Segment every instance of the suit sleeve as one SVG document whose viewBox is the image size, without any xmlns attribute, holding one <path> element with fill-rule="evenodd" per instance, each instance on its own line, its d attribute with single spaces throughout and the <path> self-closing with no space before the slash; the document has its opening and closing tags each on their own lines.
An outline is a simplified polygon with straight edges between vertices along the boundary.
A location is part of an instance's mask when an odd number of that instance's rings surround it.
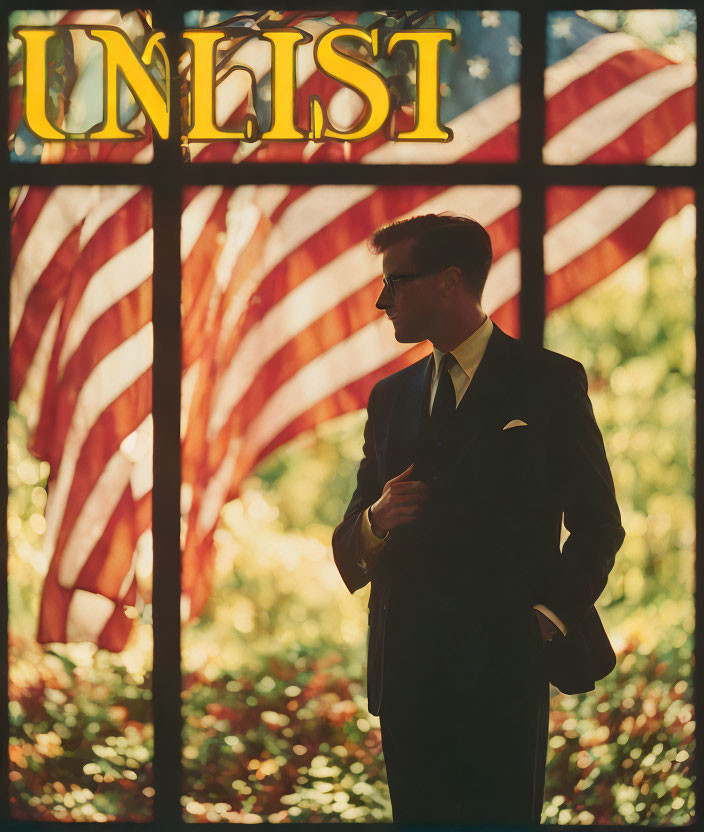
<svg viewBox="0 0 704 832">
<path fill-rule="evenodd" d="M 616 556 L 625 536 L 615 495 L 614 485 L 603 442 L 587 392 L 587 376 L 581 364 L 570 362 L 558 385 L 558 395 L 553 412 L 555 416 L 554 432 L 558 440 L 555 447 L 558 497 L 562 502 L 565 526 L 569 534 L 548 581 L 548 593 L 542 600 L 564 623 L 568 630 L 582 621 L 604 589 Z"/>
<path fill-rule="evenodd" d="M 381 496 L 383 484 L 379 482 L 377 456 L 374 435 L 374 421 L 373 417 L 377 386 L 371 391 L 367 411 L 367 420 L 364 431 L 363 455 L 357 474 L 357 484 L 342 521 L 333 532 L 332 545 L 335 563 L 345 584 L 351 593 L 366 585 L 372 577 L 373 569 L 372 559 L 377 552 L 372 551 L 365 545 L 361 527 L 365 510 Z"/>
</svg>

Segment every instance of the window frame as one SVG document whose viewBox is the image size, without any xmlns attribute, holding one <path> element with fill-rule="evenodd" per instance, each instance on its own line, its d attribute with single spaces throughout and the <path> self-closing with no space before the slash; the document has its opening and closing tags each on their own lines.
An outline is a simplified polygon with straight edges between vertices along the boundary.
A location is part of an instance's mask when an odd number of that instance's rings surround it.
<svg viewBox="0 0 704 832">
<path fill-rule="evenodd" d="M 154 161 L 143 165 L 121 164 L 36 165 L 11 162 L 5 140 L 1 164 L 6 194 L 11 187 L 26 185 L 134 184 L 153 189 L 154 262 L 153 301 L 154 348 L 153 381 L 154 456 L 153 513 L 154 561 L 153 629 L 154 817 L 146 826 L 186 827 L 181 806 L 182 762 L 180 569 L 174 569 L 174 552 L 180 552 L 179 529 L 180 477 L 181 315 L 180 244 L 181 196 L 188 186 L 263 184 L 336 184 L 398 185 L 398 165 L 268 163 L 256 164 L 192 164 L 181 160 L 179 112 L 173 107 L 169 140 L 154 139 Z M 521 263 L 519 306 L 521 340 L 542 345 L 545 319 L 545 277 L 543 263 L 546 188 L 554 185 L 571 186 L 644 185 L 694 188 L 697 207 L 704 202 L 704 82 L 696 85 L 696 163 L 686 167 L 654 167 L 642 164 L 576 165 L 548 165 L 543 162 L 544 103 L 543 76 L 545 67 L 547 11 L 580 9 L 585 5 L 561 0 L 512 0 L 504 3 L 464 1 L 452 6 L 464 10 L 514 10 L 521 13 L 520 116 L 519 159 L 511 164 L 403 165 L 403 184 L 518 185 L 521 189 L 519 244 Z M 4 245 L 2 294 L 0 301 L 2 417 L 7 427 L 9 412 L 9 328 L 10 212 L 7 198 L 3 207 L 0 233 Z M 150 3 L 155 27 L 167 31 L 166 47 L 176 68 L 184 12 L 199 5 L 185 0 L 160 0 Z M 701 1 L 595 4 L 602 9 L 693 8 L 697 18 L 697 67 L 704 64 L 704 6 Z M 2 640 L 0 666 L 0 745 L 6 750 L 9 738 L 8 695 L 8 643 Z M 35 822 L 10 819 L 9 754 L 0 752 L 0 817 L 20 828 Z M 704 447 L 704 408 L 700 391 L 704 389 L 704 361 L 697 361 L 695 379 L 696 447 Z M 704 529 L 704 484 L 704 452 L 695 457 L 695 528 Z M 697 643 L 704 643 L 704 566 L 697 565 L 695 589 Z M 9 123 L 8 61 L 0 61 L 0 113 L 6 137 Z M 696 212 L 695 275 L 703 275 L 704 210 Z M 704 290 L 695 295 L 695 341 L 704 355 Z M 116 2 L 38 3 L 43 10 L 116 8 Z M 3 476 L 0 497 L 0 546 L 7 555 L 7 476 Z M 312 0 L 305 8 L 378 9 L 378 4 Z M 33 4 L 11 5 L 1 17 L 3 44 L 8 42 L 10 12 Z M 697 800 L 702 800 L 704 764 L 700 754 L 695 762 Z M 695 692 L 704 691 L 704 660 L 694 668 Z M 7 556 L 0 567 L 0 597 L 7 598 Z M 8 604 L 0 604 L 0 628 L 8 629 Z M 0 443 L 0 467 L 7 471 L 7 441 Z M 178 99 L 176 77 L 170 79 L 173 102 Z M 114 823 L 113 830 L 132 829 L 134 824 Z M 269 9 L 273 4 L 256 2 L 248 8 Z M 295 4 L 280 1 L 275 8 L 296 8 Z"/>
</svg>

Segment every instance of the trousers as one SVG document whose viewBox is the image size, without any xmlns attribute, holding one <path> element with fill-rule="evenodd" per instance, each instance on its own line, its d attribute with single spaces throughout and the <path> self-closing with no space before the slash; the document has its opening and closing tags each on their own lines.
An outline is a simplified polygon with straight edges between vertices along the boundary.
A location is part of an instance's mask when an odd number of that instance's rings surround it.
<svg viewBox="0 0 704 832">
<path fill-rule="evenodd" d="M 403 624 L 404 615 L 388 622 L 380 721 L 383 748 L 395 824 L 539 824 L 542 809 L 549 720 L 549 683 L 541 662 L 543 647 L 538 623 L 532 610 L 522 610 L 520 614 L 500 622 L 480 621 L 445 635 L 445 643 L 430 652 L 416 628 Z"/>
</svg>

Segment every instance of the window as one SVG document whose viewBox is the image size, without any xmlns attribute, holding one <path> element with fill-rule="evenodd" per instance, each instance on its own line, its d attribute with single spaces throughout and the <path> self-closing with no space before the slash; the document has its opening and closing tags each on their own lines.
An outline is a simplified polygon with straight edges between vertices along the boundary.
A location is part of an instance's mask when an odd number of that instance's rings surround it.
<svg viewBox="0 0 704 832">
<path fill-rule="evenodd" d="M 507 10 L 465 3 L 460 11 L 205 12 L 162 2 L 149 11 L 13 12 L 9 17 L 9 205 L 4 228 L 11 259 L 2 321 L 9 338 L 7 527 L 9 552 L 9 767 L 4 812 L 14 819 L 183 822 L 390 819 L 377 729 L 363 709 L 364 608 L 341 593 L 328 557 L 329 532 L 346 501 L 361 446 L 362 409 L 373 381 L 425 354 L 427 344 L 400 349 L 373 308 L 381 277 L 364 240 L 381 223 L 417 212 L 455 210 L 477 217 L 491 231 L 495 256 L 484 305 L 503 330 L 564 352 L 585 363 L 630 535 L 602 604 L 622 658 L 613 680 L 582 701 L 554 699 L 544 823 L 687 823 L 691 821 L 693 476 L 695 315 L 694 278 L 702 257 L 694 252 L 701 159 L 694 78 L 698 15 L 690 9 L 579 11 L 520 1 Z M 170 139 L 154 135 L 127 91 L 120 103 L 122 122 L 145 135 L 133 142 L 40 144 L 21 122 L 21 54 L 10 30 L 19 24 L 94 22 L 123 27 L 142 48 L 152 28 L 167 30 L 174 102 L 190 80 L 188 59 L 173 34 L 231 21 L 251 32 L 284 24 L 317 34 L 334 22 L 392 31 L 438 27 L 455 32 L 455 47 L 440 46 L 439 113 L 454 135 L 447 143 L 392 142 L 381 133 L 358 142 L 180 141 L 189 119 L 172 107 Z M 79 29 L 51 45 L 47 117 L 77 134 L 98 122 L 99 48 Z M 273 90 L 263 42 L 245 38 L 219 45 L 215 105 L 219 127 L 232 130 L 248 115 L 270 126 Z M 349 129 L 365 105 L 360 96 L 316 71 L 309 44 L 300 46 L 295 114 L 301 132 L 312 131 L 310 97 L 317 95 L 336 130 Z M 378 65 L 392 92 L 393 130 L 408 129 L 417 113 L 413 51 L 401 48 Z M 313 588 L 317 579 L 340 598 L 338 621 Z M 153 81 L 166 94 L 163 56 L 155 51 Z M 371 65 L 365 46 L 346 41 L 344 49 Z M 647 615 L 661 621 L 663 636 L 640 625 Z M 45 627 L 45 647 L 35 641 L 37 620 Z M 231 70 L 246 57 L 254 75 Z M 586 802 L 573 798 L 575 771 Z M 607 792 L 589 793 L 598 776 Z"/>
</svg>

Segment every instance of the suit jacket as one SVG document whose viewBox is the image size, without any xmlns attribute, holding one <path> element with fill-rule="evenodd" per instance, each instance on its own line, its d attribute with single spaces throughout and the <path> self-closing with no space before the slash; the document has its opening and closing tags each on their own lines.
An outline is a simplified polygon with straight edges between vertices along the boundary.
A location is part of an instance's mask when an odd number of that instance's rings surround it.
<svg viewBox="0 0 704 832">
<path fill-rule="evenodd" d="M 432 371 L 432 355 L 378 382 L 371 391 L 357 486 L 345 514 L 332 539 L 335 563 L 351 593 L 370 582 L 367 688 L 370 712 L 379 713 L 383 687 L 384 651 L 401 649 L 401 644 L 387 644 L 387 619 L 392 608 L 408 640 L 415 639 L 421 665 L 423 651 L 443 650 L 477 622 L 517 621 L 540 602 L 555 612 L 567 627 L 568 637 L 557 637 L 544 648 L 543 659 L 550 680 L 565 693 L 584 692 L 614 668 L 615 656 L 593 605 L 603 590 L 624 535 L 603 442 L 588 398 L 586 373 L 580 363 L 545 349 L 531 348 L 506 335 L 495 325 L 482 361 L 457 410 L 459 440 L 449 465 L 429 482 L 431 496 L 420 519 L 393 530 L 371 573 L 366 567 L 359 549 L 362 512 L 380 497 L 384 484 L 417 460 Z M 560 549 L 562 518 L 570 535 Z M 504 426 L 517 418 L 527 425 L 504 430 Z"/>
</svg>

